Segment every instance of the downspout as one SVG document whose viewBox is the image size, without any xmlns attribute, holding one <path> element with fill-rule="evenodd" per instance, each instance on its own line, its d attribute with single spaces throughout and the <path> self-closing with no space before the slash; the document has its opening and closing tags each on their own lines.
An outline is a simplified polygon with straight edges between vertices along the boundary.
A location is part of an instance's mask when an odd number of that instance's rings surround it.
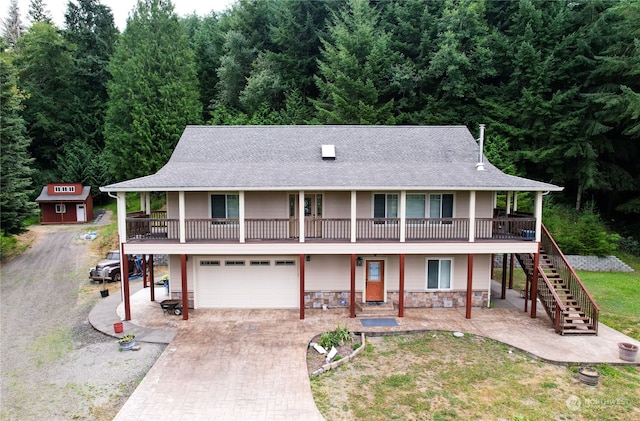
<svg viewBox="0 0 640 421">
<path fill-rule="evenodd" d="M 479 171 L 483 171 L 484 169 L 483 155 L 484 143 L 485 131 L 485 127 L 484 123 L 479 125 L 480 129 L 480 138 L 478 139 L 479 143 L 479 148 L 478 161 L 476 165 L 476 169 Z"/>
</svg>

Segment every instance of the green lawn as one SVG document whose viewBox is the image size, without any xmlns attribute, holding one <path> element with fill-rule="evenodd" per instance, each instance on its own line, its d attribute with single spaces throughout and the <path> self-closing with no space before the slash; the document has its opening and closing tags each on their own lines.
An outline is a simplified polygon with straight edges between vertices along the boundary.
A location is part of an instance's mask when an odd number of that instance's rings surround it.
<svg viewBox="0 0 640 421">
<path fill-rule="evenodd" d="M 605 324 L 635 339 L 640 340 L 640 270 L 635 261 L 625 259 L 625 263 L 630 261 L 636 272 L 631 273 L 609 272 L 595 272 L 577 271 L 578 275 L 600 308 L 600 322 Z"/>
<path fill-rule="evenodd" d="M 540 362 L 499 342 L 471 335 L 458 339 L 448 332 L 430 332 L 373 338 L 364 352 L 351 362 L 310 381 L 316 403 L 326 420 L 364 419 L 368 420 L 421 419 L 431 420 L 480 419 L 511 420 L 602 419 L 621 420 L 640 419 L 640 373 L 637 367 L 615 367 L 604 365 L 596 367 L 602 373 L 598 387 L 587 386 L 576 381 L 577 367 L 565 367 Z"/>
<path fill-rule="evenodd" d="M 371 420 L 412 419 L 443 420 L 467 419 L 535 420 L 544 419 L 602 419 L 621 420 L 640 419 L 640 367 L 600 365 L 596 367 L 602 375 L 596 388 L 577 382 L 577 367 L 565 367 L 540 362 L 499 342 L 469 335 L 459 340 L 446 331 L 391 336 L 373 340 L 355 360 L 321 376 L 312 378 L 311 387 L 317 405 L 326 420 L 366 419 Z M 624 259 L 637 270 L 636 274 L 579 272 L 579 276 L 600 307 L 600 321 L 638 340 L 640 336 L 640 259 Z M 522 271 L 515 271 L 515 289 L 525 285 Z M 494 276 L 499 280 L 501 275 L 498 269 Z"/>
</svg>

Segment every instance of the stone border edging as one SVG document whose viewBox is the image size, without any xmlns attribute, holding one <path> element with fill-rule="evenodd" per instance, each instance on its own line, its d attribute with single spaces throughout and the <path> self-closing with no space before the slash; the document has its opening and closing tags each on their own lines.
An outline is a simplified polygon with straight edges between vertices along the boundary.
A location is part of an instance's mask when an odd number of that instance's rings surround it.
<svg viewBox="0 0 640 421">
<path fill-rule="evenodd" d="M 365 341 L 365 333 L 361 331 L 361 346 L 356 349 L 348 356 L 346 356 L 338 360 L 327 363 L 323 365 L 318 369 L 313 372 L 312 371 L 312 375 L 317 376 L 325 372 L 335 369 L 341 365 L 351 360 L 361 353 L 364 349 L 366 344 Z"/>
</svg>

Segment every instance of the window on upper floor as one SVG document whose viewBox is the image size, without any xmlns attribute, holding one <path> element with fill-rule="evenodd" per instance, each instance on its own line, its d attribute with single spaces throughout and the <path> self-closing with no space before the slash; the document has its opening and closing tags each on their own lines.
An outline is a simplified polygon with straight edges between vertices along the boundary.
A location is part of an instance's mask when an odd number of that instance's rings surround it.
<svg viewBox="0 0 640 421">
<path fill-rule="evenodd" d="M 379 194 L 375 193 L 374 196 L 374 202 L 373 217 L 377 219 L 380 218 L 398 218 L 398 194 Z"/>
<path fill-rule="evenodd" d="M 64 193 L 71 193 L 75 192 L 75 186 L 54 186 L 54 192 L 59 193 L 63 192 Z"/>
<path fill-rule="evenodd" d="M 239 219 L 239 194 L 211 194 L 211 219 Z"/>
<path fill-rule="evenodd" d="M 429 194 L 429 218 L 453 218 L 453 206 L 454 194 Z"/>
<path fill-rule="evenodd" d="M 410 219 L 435 218 L 453 218 L 453 206 L 454 194 L 407 194 L 406 199 L 406 217 Z M 444 224 L 450 224 L 452 221 L 445 221 Z M 431 221 L 435 225 L 439 221 Z"/>
<path fill-rule="evenodd" d="M 427 285 L 427 289 L 441 290 L 446 289 L 451 289 L 452 273 L 452 259 L 427 259 L 427 277 L 426 281 Z"/>
</svg>

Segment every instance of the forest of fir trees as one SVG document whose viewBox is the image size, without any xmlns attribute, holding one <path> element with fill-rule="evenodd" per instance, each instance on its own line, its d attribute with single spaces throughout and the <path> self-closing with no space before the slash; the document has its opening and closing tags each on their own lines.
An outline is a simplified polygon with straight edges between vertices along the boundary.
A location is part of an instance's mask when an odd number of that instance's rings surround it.
<svg viewBox="0 0 640 421">
<path fill-rule="evenodd" d="M 640 2 L 633 0 L 590 0 L 586 1 L 532 0 L 511 1 L 493 0 L 237 0 L 226 12 L 178 17 L 170 0 L 138 0 L 122 33 L 116 28 L 111 10 L 98 0 L 69 0 L 61 29 L 53 23 L 45 0 L 31 0 L 24 23 L 16 0 L 11 1 L 2 25 L 0 62 L 1 100 L 1 225 L 5 235 L 21 231 L 22 221 L 33 213 L 35 193 L 49 180 L 79 182 L 93 186 L 97 201 L 101 200 L 98 186 L 155 172 L 167 161 L 186 124 L 229 125 L 286 125 L 355 124 L 378 125 L 466 125 L 474 134 L 479 123 L 487 124 L 487 157 L 503 171 L 565 186 L 564 193 L 552 199 L 576 207 L 594 206 L 608 219 L 615 219 L 623 234 L 640 237 L 640 142 Z"/>
</svg>

